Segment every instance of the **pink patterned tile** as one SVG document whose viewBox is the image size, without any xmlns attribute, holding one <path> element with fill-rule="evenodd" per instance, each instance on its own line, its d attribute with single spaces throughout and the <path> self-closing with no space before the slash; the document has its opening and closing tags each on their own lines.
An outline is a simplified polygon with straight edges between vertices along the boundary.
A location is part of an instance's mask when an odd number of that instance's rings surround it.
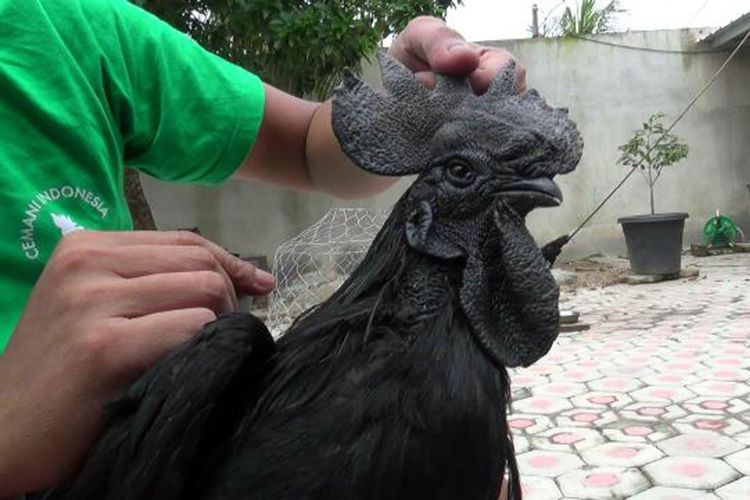
<svg viewBox="0 0 750 500">
<path fill-rule="evenodd" d="M 603 392 L 593 391 L 571 398 L 572 404 L 578 408 L 609 409 L 615 409 L 620 408 L 632 403 L 632 399 L 627 394 L 611 391 Z"/>
<path fill-rule="evenodd" d="M 517 461 L 521 475 L 549 477 L 551 478 L 556 477 L 566 472 L 582 467 L 583 463 L 578 456 L 573 453 L 534 450 L 517 456 Z"/>
<path fill-rule="evenodd" d="M 745 477 L 730 483 L 716 490 L 716 494 L 723 500 L 742 500 L 750 498 L 750 477 Z"/>
<path fill-rule="evenodd" d="M 708 490 L 722 486 L 738 478 L 741 474 L 721 460 L 712 458 L 686 457 L 667 457 L 645 466 L 643 470 L 652 480 L 655 485 Z"/>
<path fill-rule="evenodd" d="M 717 381 L 707 380 L 695 385 L 691 387 L 692 391 L 701 396 L 715 396 L 732 397 L 732 398 L 747 395 L 750 391 L 750 387 L 746 384 L 738 382 L 726 381 Z"/>
<path fill-rule="evenodd" d="M 666 372 L 662 372 L 646 377 L 641 379 L 645 384 L 655 386 L 677 386 L 688 387 L 701 381 L 701 379 L 694 375 L 684 373 Z"/>
<path fill-rule="evenodd" d="M 646 387 L 630 393 L 630 395 L 634 400 L 643 402 L 654 401 L 656 402 L 663 401 L 678 403 L 696 397 L 695 393 L 683 387 L 677 386 L 670 386 L 666 385 L 662 386 L 655 385 Z"/>
<path fill-rule="evenodd" d="M 588 382 L 603 377 L 596 369 L 586 369 L 578 368 L 561 372 L 557 376 L 558 380 L 562 380 L 576 382 Z"/>
<path fill-rule="evenodd" d="M 651 444 L 635 443 L 624 443 L 610 442 L 581 452 L 581 456 L 586 463 L 590 465 L 603 466 L 628 467 L 639 467 L 659 459 L 665 456 L 660 450 Z"/>
<path fill-rule="evenodd" d="M 601 430 L 603 434 L 609 440 L 618 442 L 635 443 L 653 443 L 661 441 L 675 435 L 676 431 L 669 425 L 662 422 L 641 424 L 630 422 L 626 421 L 619 421 L 615 424 Z"/>
<path fill-rule="evenodd" d="M 743 449 L 745 445 L 733 439 L 714 432 L 691 432 L 693 433 L 682 434 L 660 442 L 655 445 L 670 456 L 700 457 L 713 458 L 720 458 Z"/>
<path fill-rule="evenodd" d="M 576 409 L 564 411 L 555 418 L 555 424 L 561 427 L 586 427 L 599 428 L 617 421 L 617 415 L 611 411 L 603 411 L 596 409 Z"/>
<path fill-rule="evenodd" d="M 649 487 L 649 482 L 639 470 L 633 468 L 607 467 L 597 467 L 572 471 L 561 476 L 558 480 L 561 490 L 565 495 L 576 498 L 597 499 L 628 498 Z"/>
<path fill-rule="evenodd" d="M 725 461 L 731 465 L 745 476 L 750 476 L 750 449 L 746 449 L 744 450 L 725 457 Z"/>
<path fill-rule="evenodd" d="M 511 373 L 511 387 L 523 387 L 532 388 L 539 385 L 549 384 L 549 377 L 542 375 L 536 375 L 528 374 L 521 372 L 516 371 Z"/>
<path fill-rule="evenodd" d="M 550 396 L 564 398 L 569 398 L 586 392 L 587 388 L 585 384 L 572 382 L 553 382 L 555 383 L 537 386 L 532 389 L 532 395 L 542 397 Z"/>
<path fill-rule="evenodd" d="M 516 413 L 510 413 L 507 418 L 508 424 L 512 432 L 520 434 L 534 434 L 539 433 L 551 428 L 552 424 L 549 418 L 544 415 Z"/>
<path fill-rule="evenodd" d="M 619 393 L 624 393 L 636 390 L 644 385 L 639 379 L 632 377 L 605 377 L 588 383 L 587 385 L 594 391 L 603 392 L 607 392 L 611 391 Z"/>
<path fill-rule="evenodd" d="M 719 415 L 699 414 L 693 414 L 675 421 L 673 425 L 679 431 L 687 433 L 697 431 L 712 431 L 721 433 L 730 436 L 748 430 L 748 425 L 744 423 L 736 418 Z"/>
<path fill-rule="evenodd" d="M 636 402 L 631 404 L 620 410 L 620 415 L 624 418 L 635 421 L 648 422 L 660 422 L 674 420 L 686 416 L 687 412 L 678 405 L 669 403 L 664 401 L 658 402 L 653 401 L 649 402 Z"/>
<path fill-rule="evenodd" d="M 549 478 L 528 475 L 528 476 L 521 476 L 522 495 L 524 500 L 558 500 L 562 495 L 554 480 Z"/>
<path fill-rule="evenodd" d="M 599 445 L 605 441 L 599 430 L 581 427 L 555 427 L 531 437 L 535 449 L 555 451 L 581 451 Z"/>
<path fill-rule="evenodd" d="M 750 410 L 750 405 L 741 399 L 737 398 L 729 399 L 725 397 L 720 397 L 702 396 L 697 398 L 683 402 L 682 407 L 686 410 L 693 413 L 700 413 L 718 415 L 735 415 Z"/>
<path fill-rule="evenodd" d="M 696 373 L 697 376 L 704 380 L 735 381 L 746 381 L 750 380 L 750 370 L 732 367 L 714 367 L 702 370 L 701 370 Z"/>
<path fill-rule="evenodd" d="M 523 413 L 550 415 L 556 414 L 573 406 L 566 398 L 548 396 L 542 397 L 533 396 L 513 403 L 513 409 Z"/>
<path fill-rule="evenodd" d="M 681 488 L 674 488 L 659 486 L 649 488 L 649 489 L 630 498 L 630 500 L 718 500 L 719 497 L 701 490 L 693 490 Z"/>
</svg>

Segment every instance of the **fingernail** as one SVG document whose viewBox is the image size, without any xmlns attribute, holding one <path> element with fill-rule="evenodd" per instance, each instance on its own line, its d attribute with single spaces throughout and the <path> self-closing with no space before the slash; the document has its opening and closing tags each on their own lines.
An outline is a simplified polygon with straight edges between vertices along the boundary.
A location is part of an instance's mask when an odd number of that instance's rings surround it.
<svg viewBox="0 0 750 500">
<path fill-rule="evenodd" d="M 265 271 L 260 269 L 256 269 L 255 280 L 257 284 L 261 286 L 266 288 L 270 288 L 274 286 L 276 282 L 275 277 L 271 274 Z"/>
</svg>

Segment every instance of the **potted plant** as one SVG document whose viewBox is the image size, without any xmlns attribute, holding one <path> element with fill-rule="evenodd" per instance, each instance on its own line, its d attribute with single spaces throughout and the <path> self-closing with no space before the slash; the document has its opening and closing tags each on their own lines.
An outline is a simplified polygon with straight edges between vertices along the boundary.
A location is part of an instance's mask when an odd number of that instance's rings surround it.
<svg viewBox="0 0 750 500">
<path fill-rule="evenodd" d="M 637 274 L 666 275 L 679 273 L 681 268 L 682 239 L 685 219 L 689 218 L 687 213 L 657 213 L 655 209 L 654 187 L 666 168 L 679 162 L 687 157 L 689 149 L 678 137 L 670 133 L 664 135 L 667 129 L 662 122 L 664 113 L 655 113 L 635 132 L 629 141 L 618 148 L 622 155 L 618 161 L 618 164 L 640 169 L 649 188 L 650 206 L 650 214 L 624 217 L 617 219 L 623 228 L 632 271 Z"/>
</svg>

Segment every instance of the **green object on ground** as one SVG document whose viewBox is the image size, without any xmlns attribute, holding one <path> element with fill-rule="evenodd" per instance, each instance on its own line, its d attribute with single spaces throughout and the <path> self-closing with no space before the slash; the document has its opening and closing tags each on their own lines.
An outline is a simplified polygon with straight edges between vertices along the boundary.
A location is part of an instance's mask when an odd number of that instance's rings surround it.
<svg viewBox="0 0 750 500">
<path fill-rule="evenodd" d="M 733 246 L 740 234 L 740 231 L 736 224 L 727 216 L 719 215 L 710 219 L 704 227 L 704 235 L 705 243 L 711 247 L 718 248 Z"/>
</svg>

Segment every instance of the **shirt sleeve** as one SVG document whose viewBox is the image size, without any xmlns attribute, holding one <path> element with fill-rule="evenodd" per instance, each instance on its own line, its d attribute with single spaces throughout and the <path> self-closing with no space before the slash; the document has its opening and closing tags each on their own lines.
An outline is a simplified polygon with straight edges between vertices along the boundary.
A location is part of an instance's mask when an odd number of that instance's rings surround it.
<svg viewBox="0 0 750 500">
<path fill-rule="evenodd" d="M 257 76 L 205 50 L 189 37 L 174 29 L 154 16 L 124 0 L 80 0 L 93 6 L 90 21 L 105 48 L 101 61 L 102 77 L 106 97 L 121 137 L 125 164 L 164 180 L 216 184 L 223 181 L 235 172 L 254 145 L 262 122 L 265 99 L 264 85 Z"/>
</svg>

